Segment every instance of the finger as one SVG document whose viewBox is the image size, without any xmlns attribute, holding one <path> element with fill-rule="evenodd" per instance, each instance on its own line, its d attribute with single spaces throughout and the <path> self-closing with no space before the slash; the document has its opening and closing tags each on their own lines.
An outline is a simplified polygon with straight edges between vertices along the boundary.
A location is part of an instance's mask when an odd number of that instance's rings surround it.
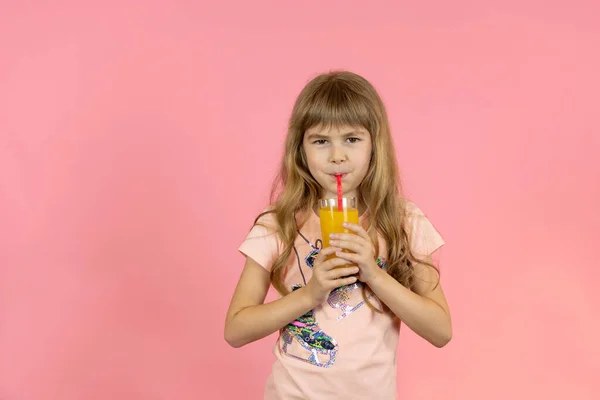
<svg viewBox="0 0 600 400">
<path fill-rule="evenodd" d="M 358 267 L 354 265 L 346 260 L 337 257 L 327 261 L 327 263 L 322 269 L 324 272 L 324 277 L 327 279 L 336 279 L 342 276 L 350 274 L 354 274 L 359 272 Z M 345 271 L 343 270 L 350 269 L 350 272 Z"/>
<path fill-rule="evenodd" d="M 340 241 L 338 240 L 354 242 L 362 246 L 364 246 L 368 244 L 370 242 L 366 242 L 365 239 L 353 233 L 351 234 L 345 234 L 341 233 L 343 234 L 331 234 L 330 237 L 331 235 L 330 243 L 333 241 L 335 244 L 335 241 Z"/>
<path fill-rule="evenodd" d="M 342 252 L 337 252 L 335 256 L 339 259 L 345 260 L 345 262 L 359 263 L 360 259 L 360 255 L 354 253 Z"/>
<path fill-rule="evenodd" d="M 360 225 L 347 222 L 346 222 L 344 223 L 343 224 L 344 228 L 356 233 L 356 234 L 364 239 L 369 240 L 370 240 L 368 234 L 365 229 L 361 226 Z"/>
<path fill-rule="evenodd" d="M 340 266 L 348 264 L 348 262 L 337 257 L 334 257 L 333 259 L 327 260 L 320 265 L 320 269 L 326 271 L 328 271 Z"/>
<path fill-rule="evenodd" d="M 342 240 L 334 240 L 336 241 L 331 241 L 335 246 L 340 248 L 349 250 L 354 252 L 359 253 L 363 251 L 365 247 L 360 244 L 357 243 L 352 241 Z"/>
<path fill-rule="evenodd" d="M 331 279 L 337 279 L 349 276 L 350 275 L 356 274 L 360 271 L 358 267 L 346 267 L 344 268 L 337 268 L 333 270 L 328 273 L 328 278 Z"/>
<path fill-rule="evenodd" d="M 332 255 L 341 250 L 339 247 L 326 247 L 319 251 L 319 253 L 317 256 L 316 261 L 322 262 L 325 261 L 325 258 Z"/>
<path fill-rule="evenodd" d="M 358 277 L 354 276 L 350 276 L 352 277 L 343 278 L 335 280 L 333 286 L 332 284 L 332 288 L 335 288 L 343 286 L 350 285 L 354 283 L 358 280 Z"/>
</svg>

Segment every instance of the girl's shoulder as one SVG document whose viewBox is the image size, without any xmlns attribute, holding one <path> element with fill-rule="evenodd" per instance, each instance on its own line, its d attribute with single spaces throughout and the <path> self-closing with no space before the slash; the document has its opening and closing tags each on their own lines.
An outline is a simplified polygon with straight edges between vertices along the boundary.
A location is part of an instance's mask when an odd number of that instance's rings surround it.
<svg viewBox="0 0 600 400">
<path fill-rule="evenodd" d="M 254 223 L 238 249 L 243 254 L 251 258 L 266 269 L 270 270 L 274 261 L 280 253 L 282 249 L 282 243 L 278 234 L 276 218 L 271 207 L 267 207 L 256 217 Z"/>
<path fill-rule="evenodd" d="M 277 229 L 277 222 L 275 208 L 273 205 L 268 205 L 256 216 L 254 221 L 253 226 L 261 226 L 268 229 Z"/>
<path fill-rule="evenodd" d="M 268 229 L 276 231 L 280 228 L 280 225 L 277 218 L 277 211 L 275 205 L 267 205 L 256 217 L 254 221 L 253 227 L 257 226 L 261 226 Z M 295 224 L 298 229 L 304 226 L 305 223 L 309 222 L 314 215 L 311 210 L 307 209 L 308 210 L 300 210 L 294 213 L 294 215 L 290 217 L 289 223 Z"/>
<path fill-rule="evenodd" d="M 410 200 L 402 199 L 401 203 L 401 207 L 404 213 L 404 219 L 414 251 L 422 255 L 429 255 L 444 244 L 444 240 L 434 225 L 419 206 Z"/>
<path fill-rule="evenodd" d="M 426 215 L 421 208 L 417 204 L 410 200 L 405 198 L 400 198 L 400 211 L 403 215 L 409 219 L 412 219 L 416 217 L 423 217 Z"/>
</svg>

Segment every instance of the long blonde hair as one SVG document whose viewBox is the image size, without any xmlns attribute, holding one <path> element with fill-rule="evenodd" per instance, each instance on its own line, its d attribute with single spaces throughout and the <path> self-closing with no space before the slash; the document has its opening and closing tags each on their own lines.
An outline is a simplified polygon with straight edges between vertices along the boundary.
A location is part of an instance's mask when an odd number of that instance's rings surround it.
<svg viewBox="0 0 600 400">
<path fill-rule="evenodd" d="M 386 109 L 375 88 L 364 78 L 354 73 L 345 71 L 336 71 L 318 75 L 308 83 L 297 97 L 289 122 L 284 152 L 279 171 L 272 188 L 271 197 L 272 208 L 256 217 L 255 225 L 265 213 L 275 213 L 277 233 L 283 244 L 283 250 L 274 262 L 271 271 L 271 283 L 282 294 L 290 293 L 283 282 L 285 268 L 289 261 L 298 232 L 304 221 L 297 221 L 296 216 L 313 212 L 319 197 L 320 186 L 309 171 L 303 146 L 303 138 L 306 131 L 314 126 L 361 126 L 369 131 L 372 142 L 372 153 L 369 169 L 358 190 L 358 203 L 364 208 L 368 223 L 367 230 L 375 248 L 379 249 L 377 232 L 388 246 L 387 272 L 405 287 L 411 288 L 414 280 L 414 265 L 420 263 L 436 268 L 433 264 L 415 257 L 410 246 L 410 233 L 407 229 L 407 214 L 400 183 L 395 153 Z"/>
</svg>

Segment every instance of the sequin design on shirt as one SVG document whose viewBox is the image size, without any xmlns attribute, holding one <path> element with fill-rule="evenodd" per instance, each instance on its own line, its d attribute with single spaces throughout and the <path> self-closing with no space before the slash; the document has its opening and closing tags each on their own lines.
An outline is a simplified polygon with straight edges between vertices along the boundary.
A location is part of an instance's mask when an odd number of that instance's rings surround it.
<svg viewBox="0 0 600 400">
<path fill-rule="evenodd" d="M 319 367 L 328 368 L 334 364 L 338 350 L 338 345 L 334 339 L 321 330 L 316 321 L 314 311 L 315 310 L 311 310 L 285 327 L 282 333 L 281 351 L 288 356 L 311 364 Z M 311 355 L 306 358 L 299 355 L 291 354 L 289 348 L 295 340 Z M 302 285 L 294 285 L 293 290 L 299 289 Z"/>
<path fill-rule="evenodd" d="M 313 269 L 314 265 L 314 262 L 316 258 L 319 253 L 319 249 L 315 248 L 312 248 L 312 249 L 309 253 L 305 258 L 305 261 L 307 265 L 310 269 Z"/>
<path fill-rule="evenodd" d="M 352 284 L 340 287 L 332 291 L 329 296 L 327 302 L 332 308 L 341 310 L 341 314 L 336 319 L 338 321 L 346 317 L 364 305 L 367 302 L 364 299 L 356 305 L 350 304 L 350 294 L 355 290 L 364 288 L 364 283 L 360 282 L 356 282 Z M 387 262 L 382 257 L 378 257 L 377 264 L 380 268 L 385 269 L 387 266 Z M 373 295 L 368 295 L 366 300 L 370 300 Z"/>
</svg>

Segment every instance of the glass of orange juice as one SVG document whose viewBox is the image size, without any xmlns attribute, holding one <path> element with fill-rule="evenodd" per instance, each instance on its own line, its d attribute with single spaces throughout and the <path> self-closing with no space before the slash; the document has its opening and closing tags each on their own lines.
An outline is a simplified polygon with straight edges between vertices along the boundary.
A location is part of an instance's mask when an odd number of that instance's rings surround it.
<svg viewBox="0 0 600 400">
<path fill-rule="evenodd" d="M 353 233 L 342 226 L 343 222 L 347 222 L 355 224 L 359 224 L 359 216 L 355 197 L 342 197 L 342 210 L 338 208 L 338 198 L 324 199 L 319 200 L 319 212 L 323 246 L 323 248 L 329 247 L 329 235 L 332 233 Z M 335 258 L 335 254 L 326 258 L 328 259 Z M 354 266 L 351 264 L 338 267 Z"/>
</svg>

